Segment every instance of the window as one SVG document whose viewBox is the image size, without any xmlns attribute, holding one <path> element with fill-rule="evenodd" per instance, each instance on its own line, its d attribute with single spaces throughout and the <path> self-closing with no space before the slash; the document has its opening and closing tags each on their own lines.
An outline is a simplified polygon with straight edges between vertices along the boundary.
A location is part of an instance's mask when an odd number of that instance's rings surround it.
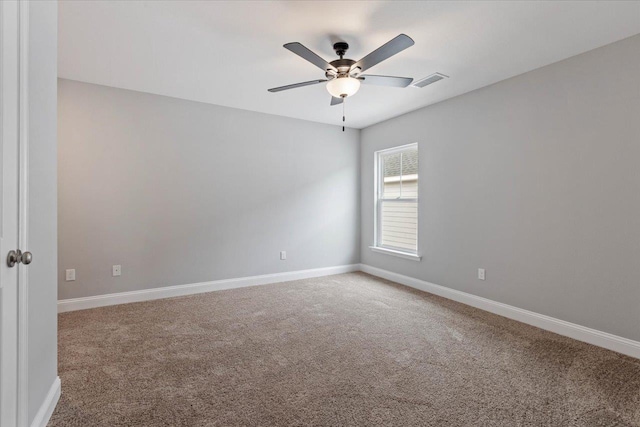
<svg viewBox="0 0 640 427">
<path fill-rule="evenodd" d="M 376 152 L 376 191 L 375 244 L 372 249 L 378 251 L 419 260 L 417 235 L 418 229 L 418 148 L 417 143 Z"/>
</svg>

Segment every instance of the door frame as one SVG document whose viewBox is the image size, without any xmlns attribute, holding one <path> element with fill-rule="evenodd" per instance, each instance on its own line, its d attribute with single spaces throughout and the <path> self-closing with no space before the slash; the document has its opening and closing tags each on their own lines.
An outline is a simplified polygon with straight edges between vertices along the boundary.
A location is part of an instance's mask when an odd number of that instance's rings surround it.
<svg viewBox="0 0 640 427">
<path fill-rule="evenodd" d="M 3 240 L 9 236 L 3 243 L 3 251 L 0 256 L 3 272 L 0 285 L 2 291 L 0 311 L 2 328 L 0 332 L 0 425 L 26 427 L 28 422 L 28 271 L 21 262 L 7 272 L 4 250 L 28 247 L 28 121 L 29 114 L 28 91 L 29 0 L 2 0 L 0 4 L 1 37 L 0 54 L 0 91 L 2 102 L 0 110 L 2 173 L 2 193 L 0 203 L 0 230 Z"/>
<path fill-rule="evenodd" d="M 29 103 L 29 93 L 28 89 L 29 75 L 29 8 L 30 0 L 18 0 L 19 14 L 18 18 L 19 32 L 19 102 L 19 169 L 18 187 L 19 191 L 18 236 L 18 248 L 26 252 L 29 247 L 28 235 L 29 225 L 29 212 L 28 208 L 29 196 Z M 28 309 L 29 290 L 28 275 L 29 270 L 24 263 L 17 264 L 18 272 L 18 348 L 17 403 L 18 427 L 27 426 L 28 420 Z"/>
</svg>

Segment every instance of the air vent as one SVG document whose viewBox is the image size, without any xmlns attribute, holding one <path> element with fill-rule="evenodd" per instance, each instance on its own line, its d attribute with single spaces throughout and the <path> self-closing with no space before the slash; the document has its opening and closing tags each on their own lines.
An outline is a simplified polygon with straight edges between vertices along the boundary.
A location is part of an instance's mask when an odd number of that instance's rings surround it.
<svg viewBox="0 0 640 427">
<path fill-rule="evenodd" d="M 412 86 L 420 88 L 422 88 L 426 86 L 446 78 L 448 78 L 449 77 L 445 75 L 440 73 L 435 73 L 433 74 L 428 76 L 413 83 Z"/>
</svg>

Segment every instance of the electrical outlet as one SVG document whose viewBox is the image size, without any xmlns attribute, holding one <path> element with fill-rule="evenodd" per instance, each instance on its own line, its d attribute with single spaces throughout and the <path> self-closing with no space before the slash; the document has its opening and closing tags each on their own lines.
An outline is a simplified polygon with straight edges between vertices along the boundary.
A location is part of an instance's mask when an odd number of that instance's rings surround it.
<svg viewBox="0 0 640 427">
<path fill-rule="evenodd" d="M 286 251 L 281 251 L 280 254 L 280 259 L 282 260 L 286 260 L 287 258 Z"/>
<path fill-rule="evenodd" d="M 121 265 L 113 265 L 112 270 L 112 275 L 113 277 L 117 276 L 121 276 Z"/>
<path fill-rule="evenodd" d="M 66 272 L 66 281 L 75 281 L 76 279 L 76 270 L 74 269 L 67 269 Z"/>
<path fill-rule="evenodd" d="M 478 279 L 481 280 L 485 280 L 485 269 L 481 268 L 479 268 L 478 271 Z"/>
</svg>

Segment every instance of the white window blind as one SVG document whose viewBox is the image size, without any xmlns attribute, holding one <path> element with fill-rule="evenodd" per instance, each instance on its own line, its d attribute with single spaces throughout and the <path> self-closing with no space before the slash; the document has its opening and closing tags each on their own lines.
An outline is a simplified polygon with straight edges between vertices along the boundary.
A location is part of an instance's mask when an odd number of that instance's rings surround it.
<svg viewBox="0 0 640 427">
<path fill-rule="evenodd" d="M 418 247 L 418 149 L 417 144 L 404 146 L 382 151 L 376 153 L 377 168 L 376 209 L 376 246 L 417 255 Z"/>
</svg>

